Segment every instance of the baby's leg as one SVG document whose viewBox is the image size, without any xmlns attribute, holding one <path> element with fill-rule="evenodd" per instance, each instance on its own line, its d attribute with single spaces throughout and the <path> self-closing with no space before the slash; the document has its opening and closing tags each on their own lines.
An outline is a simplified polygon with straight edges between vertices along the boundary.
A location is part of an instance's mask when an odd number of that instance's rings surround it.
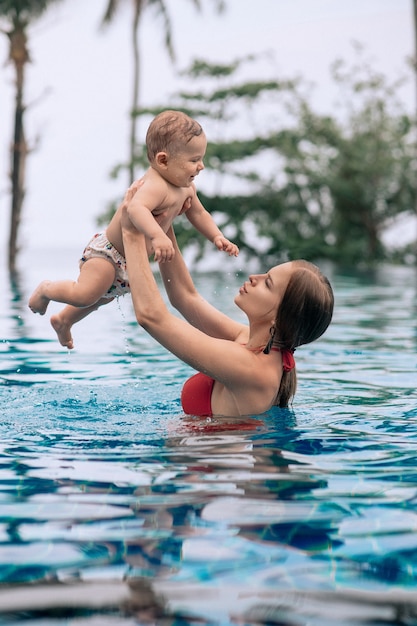
<svg viewBox="0 0 417 626">
<path fill-rule="evenodd" d="M 74 324 L 80 321 L 104 304 L 111 302 L 114 298 L 106 299 L 103 298 L 89 307 L 81 308 L 68 305 L 61 311 L 59 313 L 52 315 L 50 321 L 52 326 L 57 334 L 60 344 L 70 349 L 74 347 L 71 333 L 71 329 Z"/>
<path fill-rule="evenodd" d="M 37 313 L 44 315 L 48 306 L 50 299 L 46 297 L 45 293 L 51 281 L 45 280 L 39 284 L 32 294 L 29 300 L 28 305 L 32 312 Z"/>
<path fill-rule="evenodd" d="M 29 307 L 34 313 L 45 314 L 48 305 L 51 300 L 68 304 L 74 307 L 89 307 L 97 302 L 107 291 L 113 283 L 115 278 L 115 269 L 112 263 L 104 258 L 93 257 L 85 262 L 81 267 L 80 273 L 77 281 L 66 280 L 56 281 L 43 281 L 35 290 L 31 296 L 28 303 Z"/>
</svg>

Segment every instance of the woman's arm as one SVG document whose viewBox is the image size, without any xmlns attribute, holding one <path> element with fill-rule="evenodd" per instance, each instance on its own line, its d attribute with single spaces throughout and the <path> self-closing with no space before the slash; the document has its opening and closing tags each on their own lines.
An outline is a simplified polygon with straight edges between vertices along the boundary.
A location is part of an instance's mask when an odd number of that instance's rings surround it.
<svg viewBox="0 0 417 626">
<path fill-rule="evenodd" d="M 160 294 L 147 257 L 144 237 L 123 219 L 123 237 L 133 303 L 138 323 L 160 343 L 179 358 L 195 369 L 202 371 L 228 386 L 241 385 L 248 372 L 252 372 L 254 355 L 234 342 L 211 337 L 171 313 L 167 308 Z M 195 309 L 199 316 L 206 317 L 202 310 L 202 304 L 197 302 Z"/>
<path fill-rule="evenodd" d="M 197 291 L 177 243 L 172 225 L 167 234 L 171 240 L 175 251 L 173 260 L 168 263 L 160 264 L 160 271 L 168 297 L 171 303 L 183 316 L 189 323 L 211 336 L 236 341 L 240 339 L 241 343 L 246 343 L 247 326 L 233 320 L 218 310 L 205 300 Z"/>
</svg>

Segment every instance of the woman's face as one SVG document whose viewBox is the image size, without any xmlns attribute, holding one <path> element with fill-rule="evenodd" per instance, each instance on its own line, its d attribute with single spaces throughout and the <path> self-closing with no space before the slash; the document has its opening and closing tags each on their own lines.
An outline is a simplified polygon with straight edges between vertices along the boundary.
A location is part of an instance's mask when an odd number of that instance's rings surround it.
<svg viewBox="0 0 417 626">
<path fill-rule="evenodd" d="M 239 288 L 239 293 L 235 298 L 236 305 L 240 308 L 248 315 L 249 319 L 266 319 L 270 324 L 274 322 L 277 310 L 285 292 L 293 270 L 293 266 L 292 261 L 275 266 L 268 273 L 250 275 L 248 280 Z"/>
</svg>

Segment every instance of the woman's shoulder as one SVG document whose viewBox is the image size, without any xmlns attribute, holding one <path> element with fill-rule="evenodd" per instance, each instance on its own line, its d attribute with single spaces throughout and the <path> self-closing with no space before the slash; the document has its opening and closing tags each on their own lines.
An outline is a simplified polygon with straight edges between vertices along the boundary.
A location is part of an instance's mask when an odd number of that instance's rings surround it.
<svg viewBox="0 0 417 626">
<path fill-rule="evenodd" d="M 246 325 L 242 323 L 236 322 L 237 335 L 234 341 L 239 344 L 243 347 L 245 347 L 249 339 L 249 327 Z"/>
</svg>

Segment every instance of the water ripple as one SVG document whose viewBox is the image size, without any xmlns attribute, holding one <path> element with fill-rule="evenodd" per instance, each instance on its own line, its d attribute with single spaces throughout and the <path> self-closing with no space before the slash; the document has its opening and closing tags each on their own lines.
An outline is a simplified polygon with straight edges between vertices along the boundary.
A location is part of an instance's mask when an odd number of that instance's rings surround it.
<svg viewBox="0 0 417 626">
<path fill-rule="evenodd" d="M 0 344 L 0 396 L 2 401 L 0 468 L 0 624 L 132 626 L 139 623 L 190 624 L 308 624 L 319 626 L 346 626 L 417 624 L 417 504 L 416 283 L 414 269 L 385 267 L 371 274 L 329 270 L 336 292 L 335 322 L 320 341 L 296 351 L 299 390 L 293 407 L 286 410 L 274 409 L 263 415 L 236 419 L 183 417 L 179 401 L 182 382 L 191 372 L 137 328 L 128 298 L 76 327 L 77 349 L 70 353 L 57 344 L 47 323 L 25 309 L 26 294 L 10 296 L 9 309 L 2 319 L 6 334 Z M 199 286 L 203 295 L 236 316 L 228 300 L 242 279 L 216 274 L 202 276 Z"/>
</svg>

